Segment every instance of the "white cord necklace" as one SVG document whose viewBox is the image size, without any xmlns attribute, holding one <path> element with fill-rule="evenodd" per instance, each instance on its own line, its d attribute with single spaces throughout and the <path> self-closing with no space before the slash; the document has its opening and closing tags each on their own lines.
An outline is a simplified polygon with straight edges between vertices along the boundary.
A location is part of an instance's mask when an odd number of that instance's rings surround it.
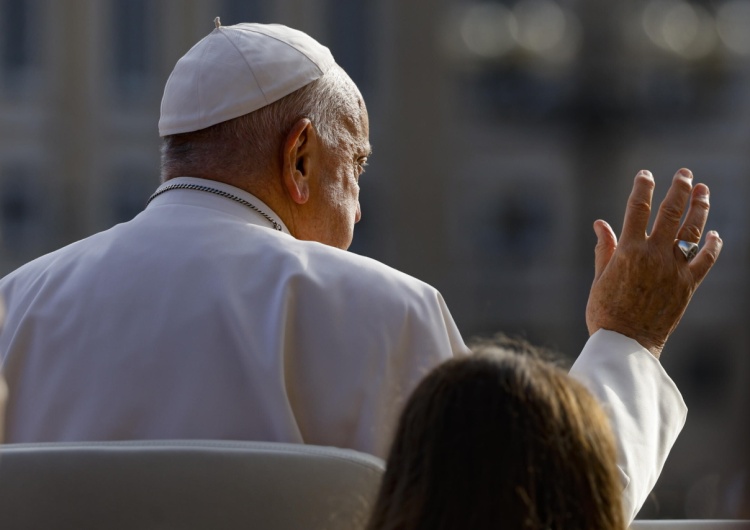
<svg viewBox="0 0 750 530">
<path fill-rule="evenodd" d="M 233 200 L 249 208 L 258 213 L 268 220 L 277 231 L 282 231 L 282 225 L 271 216 L 248 201 L 242 198 L 227 192 L 207 186 L 194 184 L 179 183 L 169 185 L 158 190 L 149 197 L 146 206 L 155 198 L 165 192 L 176 189 L 185 189 L 208 192 Z"/>
</svg>

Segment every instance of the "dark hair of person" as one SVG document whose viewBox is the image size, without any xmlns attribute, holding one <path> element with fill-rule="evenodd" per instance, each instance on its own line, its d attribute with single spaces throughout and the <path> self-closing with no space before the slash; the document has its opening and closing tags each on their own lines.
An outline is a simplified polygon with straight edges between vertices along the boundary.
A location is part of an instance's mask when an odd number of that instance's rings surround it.
<svg viewBox="0 0 750 530">
<path fill-rule="evenodd" d="M 609 422 L 600 406 L 583 386 L 543 357 L 527 354 L 534 349 L 517 342 L 509 346 L 480 346 L 473 355 L 449 360 L 432 371 L 414 391 L 402 412 L 368 530 L 462 530 L 466 529 L 621 530 L 625 528 L 614 441 Z"/>
</svg>

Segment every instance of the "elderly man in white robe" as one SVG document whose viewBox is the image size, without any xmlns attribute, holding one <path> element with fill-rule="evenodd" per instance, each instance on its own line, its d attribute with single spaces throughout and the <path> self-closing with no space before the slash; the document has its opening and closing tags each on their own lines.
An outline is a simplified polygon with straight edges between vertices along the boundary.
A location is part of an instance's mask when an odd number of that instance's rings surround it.
<svg viewBox="0 0 750 530">
<path fill-rule="evenodd" d="M 179 60 L 166 85 L 161 108 L 162 182 L 143 211 L 132 220 L 34 260 L 0 280 L 0 291 L 8 310 L 0 347 L 9 390 L 6 432 L 8 442 L 189 438 L 259 440 L 332 445 L 384 456 L 401 405 L 420 378 L 443 359 L 469 353 L 441 295 L 432 287 L 376 261 L 347 252 L 360 215 L 358 182 L 370 153 L 367 109 L 359 91 L 325 47 L 301 32 L 279 25 L 243 24 L 216 28 Z M 591 337 L 571 370 L 607 405 L 618 438 L 626 511 L 632 519 L 653 486 L 687 415 L 684 401 L 657 359 L 693 294 L 719 255 L 722 243 L 717 233 L 710 231 L 695 258 L 680 248 L 694 249 L 701 240 L 709 209 L 707 186 L 693 183 L 689 170 L 678 171 L 647 235 L 654 179 L 646 170 L 636 176 L 619 243 L 608 223 L 596 221 L 595 277 L 585 317 Z"/>
</svg>

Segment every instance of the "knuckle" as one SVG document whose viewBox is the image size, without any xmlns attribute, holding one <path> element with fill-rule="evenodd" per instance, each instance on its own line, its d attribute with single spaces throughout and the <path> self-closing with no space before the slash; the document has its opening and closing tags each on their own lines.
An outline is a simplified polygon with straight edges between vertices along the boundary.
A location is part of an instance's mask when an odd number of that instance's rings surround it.
<svg viewBox="0 0 750 530">
<path fill-rule="evenodd" d="M 682 215 L 682 209 L 671 205 L 663 205 L 660 209 L 661 215 L 667 220 L 673 222 L 677 222 L 681 219 Z"/>
<path fill-rule="evenodd" d="M 687 241 L 696 242 L 700 241 L 702 233 L 700 229 L 692 224 L 688 226 L 684 226 L 682 230 L 683 237 L 681 238 Z"/>
<path fill-rule="evenodd" d="M 708 199 L 704 196 L 697 196 L 692 198 L 691 205 L 692 207 L 701 209 L 705 211 L 709 211 L 710 205 Z"/>
<path fill-rule="evenodd" d="M 629 208 L 634 211 L 643 213 L 648 214 L 651 212 L 651 206 L 650 202 L 639 197 L 633 197 L 629 202 Z"/>
<path fill-rule="evenodd" d="M 706 261 L 708 262 L 709 268 L 711 267 L 717 262 L 719 253 L 717 249 L 709 249 L 706 253 Z"/>
<path fill-rule="evenodd" d="M 714 250 L 709 250 L 706 254 L 705 261 L 707 270 L 714 266 L 714 265 L 719 258 L 719 253 Z"/>
</svg>

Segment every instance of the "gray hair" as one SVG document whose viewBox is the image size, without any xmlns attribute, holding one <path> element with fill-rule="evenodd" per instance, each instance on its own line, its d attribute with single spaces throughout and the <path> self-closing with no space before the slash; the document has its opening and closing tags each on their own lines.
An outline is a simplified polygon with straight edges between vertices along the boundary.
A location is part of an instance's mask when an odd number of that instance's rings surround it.
<svg viewBox="0 0 750 530">
<path fill-rule="evenodd" d="M 320 78 L 277 101 L 250 113 L 198 131 L 163 137 L 161 152 L 162 180 L 183 176 L 211 177 L 218 179 L 229 179 L 258 174 L 269 167 L 280 152 L 281 144 L 291 128 L 299 119 L 308 118 L 324 144 L 330 148 L 353 142 L 352 134 L 346 126 L 347 120 L 358 116 L 360 111 L 359 92 L 355 84 L 340 67 L 334 66 Z"/>
</svg>

